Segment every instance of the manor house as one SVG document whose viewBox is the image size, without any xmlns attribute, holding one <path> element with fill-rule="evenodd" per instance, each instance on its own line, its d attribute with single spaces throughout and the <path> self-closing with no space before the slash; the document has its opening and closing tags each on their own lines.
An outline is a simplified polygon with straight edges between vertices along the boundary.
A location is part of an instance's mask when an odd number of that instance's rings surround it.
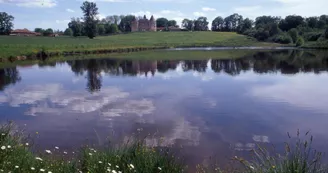
<svg viewBox="0 0 328 173">
<path fill-rule="evenodd" d="M 148 20 L 146 16 L 146 14 L 142 19 L 138 19 L 134 18 L 134 19 L 131 23 L 131 30 L 132 32 L 145 31 L 156 31 L 156 21 L 154 17 L 152 15 L 151 18 Z"/>
</svg>

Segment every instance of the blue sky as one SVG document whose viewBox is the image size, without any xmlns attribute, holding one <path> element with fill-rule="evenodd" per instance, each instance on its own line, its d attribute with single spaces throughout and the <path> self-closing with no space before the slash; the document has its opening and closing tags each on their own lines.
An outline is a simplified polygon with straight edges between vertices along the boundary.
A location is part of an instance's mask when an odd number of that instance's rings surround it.
<svg viewBox="0 0 328 173">
<path fill-rule="evenodd" d="M 284 16 L 294 14 L 299 14 L 306 17 L 324 14 L 327 14 L 328 0 L 93 0 L 97 5 L 99 9 L 99 17 L 101 18 L 109 15 L 118 14 L 132 14 L 142 16 L 145 14 L 148 16 L 153 15 L 156 17 L 164 17 L 177 20 L 179 25 L 184 18 L 193 19 L 202 16 L 207 16 L 210 22 L 217 16 L 225 17 L 235 12 L 253 19 L 257 16 L 264 15 Z M 0 0 L 0 12 L 7 12 L 15 17 L 14 25 L 15 29 L 24 28 L 33 29 L 37 27 L 59 29 L 65 29 L 70 18 L 75 17 L 81 17 L 82 15 L 80 8 L 83 0 Z"/>
</svg>

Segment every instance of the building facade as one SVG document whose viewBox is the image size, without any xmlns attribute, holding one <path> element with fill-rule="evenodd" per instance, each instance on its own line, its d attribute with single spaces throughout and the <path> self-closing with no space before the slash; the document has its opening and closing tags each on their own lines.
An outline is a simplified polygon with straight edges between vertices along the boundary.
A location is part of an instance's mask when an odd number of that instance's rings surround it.
<svg viewBox="0 0 328 173">
<path fill-rule="evenodd" d="M 134 19 L 131 23 L 131 30 L 132 32 L 149 31 L 154 31 L 158 30 L 156 28 L 156 21 L 154 17 L 152 15 L 149 21 L 145 15 L 142 19 L 138 19 L 134 18 Z"/>
</svg>

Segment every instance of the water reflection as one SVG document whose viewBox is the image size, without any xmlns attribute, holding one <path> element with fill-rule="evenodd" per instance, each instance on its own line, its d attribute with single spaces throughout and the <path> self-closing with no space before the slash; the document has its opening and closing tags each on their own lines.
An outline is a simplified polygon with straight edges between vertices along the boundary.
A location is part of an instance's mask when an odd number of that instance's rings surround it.
<svg viewBox="0 0 328 173">
<path fill-rule="evenodd" d="M 297 129 L 307 130 L 311 129 L 323 151 L 327 150 L 326 145 L 328 138 L 326 134 L 328 117 L 327 101 L 328 93 L 326 89 L 328 78 L 328 57 L 326 52 L 301 51 L 289 50 L 267 51 L 263 50 L 233 58 L 219 59 L 181 60 L 140 60 L 106 59 L 73 60 L 49 64 L 45 62 L 28 68 L 18 67 L 0 70 L 1 87 L 0 98 L 0 121 L 13 120 L 21 124 L 26 124 L 30 133 L 37 131 L 44 135 L 37 138 L 35 142 L 41 146 L 53 147 L 54 143 L 61 148 L 76 148 L 85 142 L 85 137 L 100 144 L 105 144 L 106 138 L 110 133 L 116 143 L 130 139 L 136 132 L 148 145 L 165 147 L 170 146 L 183 154 L 189 164 L 194 165 L 206 162 L 210 162 L 208 158 L 216 154 L 222 161 L 233 155 L 242 155 L 255 147 L 257 143 L 268 144 L 283 144 L 286 131 L 293 133 Z M 93 132 L 97 130 L 97 137 Z"/>
</svg>

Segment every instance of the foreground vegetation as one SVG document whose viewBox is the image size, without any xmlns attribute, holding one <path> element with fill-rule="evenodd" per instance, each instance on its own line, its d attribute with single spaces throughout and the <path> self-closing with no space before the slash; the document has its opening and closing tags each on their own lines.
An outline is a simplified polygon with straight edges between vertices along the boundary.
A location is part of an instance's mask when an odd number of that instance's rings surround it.
<svg viewBox="0 0 328 173">
<path fill-rule="evenodd" d="M 185 172 L 187 167 L 183 165 L 179 159 L 169 154 L 168 150 L 152 148 L 147 147 L 137 143 L 114 149 L 96 150 L 86 146 L 80 152 L 74 153 L 71 157 L 67 157 L 69 154 L 57 147 L 45 151 L 40 153 L 31 152 L 31 146 L 23 136 L 23 134 L 13 130 L 12 124 L 0 126 L 0 172 L 25 173 L 33 172 L 64 173 L 76 173 L 80 172 L 91 173 L 102 173 L 106 172 L 113 173 L 133 173 L 137 172 L 144 173 L 176 173 Z M 308 140 L 302 141 L 299 131 L 296 139 L 289 137 L 293 141 L 289 144 L 286 144 L 284 155 L 276 154 L 271 155 L 268 151 L 260 147 L 254 151 L 254 160 L 248 161 L 242 159 L 235 156 L 234 160 L 238 161 L 242 164 L 243 168 L 232 172 L 249 173 L 326 173 L 328 170 L 323 168 L 321 164 L 322 154 L 312 149 L 311 146 L 313 139 L 312 135 Z M 212 169 L 206 167 L 198 166 L 196 172 L 202 173 L 225 172 L 216 167 Z"/>
<path fill-rule="evenodd" d="M 160 48 L 185 47 L 225 46 L 274 46 L 281 46 L 278 44 L 274 44 L 259 42 L 254 39 L 249 38 L 245 36 L 234 33 L 203 32 L 147 32 L 143 33 L 138 33 L 124 34 L 111 36 L 97 37 L 94 39 L 89 39 L 85 37 L 59 37 L 55 38 L 47 37 L 20 37 L 0 36 L 0 56 L 3 60 L 1 61 L 6 61 L 8 57 L 13 56 L 15 61 L 15 57 L 25 55 L 27 58 L 35 56 L 41 51 L 45 51 L 48 55 L 52 54 L 57 55 L 69 54 L 69 55 L 85 53 L 86 54 L 101 53 L 124 52 L 139 51 L 137 50 Z"/>
</svg>

